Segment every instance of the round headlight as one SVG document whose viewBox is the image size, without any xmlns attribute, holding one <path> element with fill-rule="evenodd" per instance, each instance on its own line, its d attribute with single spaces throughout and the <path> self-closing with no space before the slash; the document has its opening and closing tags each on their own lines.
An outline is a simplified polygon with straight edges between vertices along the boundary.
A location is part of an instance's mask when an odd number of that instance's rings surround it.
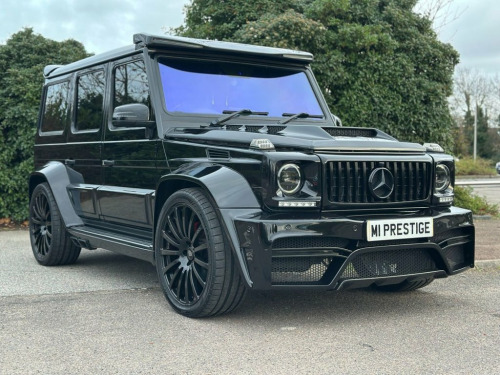
<svg viewBox="0 0 500 375">
<path fill-rule="evenodd" d="M 299 166 L 292 164 L 286 164 L 279 169 L 277 177 L 278 186 L 284 194 L 288 195 L 292 195 L 296 193 L 300 189 L 302 180 Z"/>
<path fill-rule="evenodd" d="M 437 164 L 436 166 L 435 181 L 435 190 L 436 192 L 440 192 L 446 190 L 450 184 L 450 173 L 449 169 L 446 165 L 442 164 Z"/>
</svg>

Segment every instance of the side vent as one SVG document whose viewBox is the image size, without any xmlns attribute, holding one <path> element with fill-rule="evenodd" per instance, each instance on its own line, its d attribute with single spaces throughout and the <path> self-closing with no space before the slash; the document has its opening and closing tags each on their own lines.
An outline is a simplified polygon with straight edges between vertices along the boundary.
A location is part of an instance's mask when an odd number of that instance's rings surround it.
<svg viewBox="0 0 500 375">
<path fill-rule="evenodd" d="M 228 160 L 230 159 L 230 155 L 229 151 L 214 149 L 207 149 L 207 157 L 210 159 L 224 160 Z"/>
</svg>

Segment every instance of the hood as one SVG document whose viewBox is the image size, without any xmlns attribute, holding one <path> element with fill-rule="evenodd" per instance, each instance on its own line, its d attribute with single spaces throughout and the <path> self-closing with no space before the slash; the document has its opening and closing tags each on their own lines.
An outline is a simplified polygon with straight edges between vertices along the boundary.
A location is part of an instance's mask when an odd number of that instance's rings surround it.
<svg viewBox="0 0 500 375">
<path fill-rule="evenodd" d="M 365 153 L 374 152 L 379 153 L 383 152 L 394 153 L 425 153 L 426 149 L 422 146 L 415 143 L 401 142 L 385 133 L 372 128 L 336 127 L 322 127 L 315 125 L 273 125 L 269 126 L 263 125 L 227 125 L 222 127 L 184 128 L 172 128 L 165 135 L 165 139 L 200 143 L 215 146 L 228 146 L 249 149 L 253 139 L 268 139 L 275 147 L 276 151 L 299 151 L 307 153 L 330 153 L 353 152 Z"/>
</svg>

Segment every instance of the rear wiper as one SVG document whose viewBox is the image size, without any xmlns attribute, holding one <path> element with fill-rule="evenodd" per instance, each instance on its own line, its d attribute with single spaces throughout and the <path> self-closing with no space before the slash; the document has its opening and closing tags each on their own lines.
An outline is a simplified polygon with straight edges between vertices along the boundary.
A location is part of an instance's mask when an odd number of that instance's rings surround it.
<svg viewBox="0 0 500 375">
<path fill-rule="evenodd" d="M 228 114 L 228 116 L 224 116 L 217 119 L 211 122 L 210 125 L 211 127 L 218 126 L 238 116 L 243 115 L 268 115 L 269 112 L 255 112 L 251 110 L 247 109 L 240 109 L 242 110 L 234 111 L 225 110 L 224 109 L 223 114 Z"/>
<path fill-rule="evenodd" d="M 283 113 L 282 115 L 283 117 L 287 117 L 290 116 L 290 118 L 277 122 L 280 124 L 286 124 L 298 118 L 323 118 L 323 116 L 321 115 L 311 115 L 307 113 L 303 112 L 295 114 L 291 113 Z"/>
</svg>

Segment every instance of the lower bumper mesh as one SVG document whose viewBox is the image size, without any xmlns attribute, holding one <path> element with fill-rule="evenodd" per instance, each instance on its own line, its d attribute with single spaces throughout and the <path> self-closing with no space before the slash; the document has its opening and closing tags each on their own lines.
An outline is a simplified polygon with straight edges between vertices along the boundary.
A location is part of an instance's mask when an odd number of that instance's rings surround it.
<svg viewBox="0 0 500 375">
<path fill-rule="evenodd" d="M 272 280 L 273 284 L 278 285 L 296 284 L 313 285 L 319 284 L 324 275 L 331 263 L 332 258 L 328 257 L 323 258 L 317 257 L 291 257 L 287 258 L 281 258 L 273 259 L 272 268 Z"/>
<path fill-rule="evenodd" d="M 427 250 L 423 249 L 400 249 L 402 250 L 380 251 L 376 251 L 363 253 L 354 258 L 348 263 L 341 276 L 340 280 L 380 277 L 397 276 L 428 272 L 434 271 L 438 270 L 434 261 Z"/>
</svg>

